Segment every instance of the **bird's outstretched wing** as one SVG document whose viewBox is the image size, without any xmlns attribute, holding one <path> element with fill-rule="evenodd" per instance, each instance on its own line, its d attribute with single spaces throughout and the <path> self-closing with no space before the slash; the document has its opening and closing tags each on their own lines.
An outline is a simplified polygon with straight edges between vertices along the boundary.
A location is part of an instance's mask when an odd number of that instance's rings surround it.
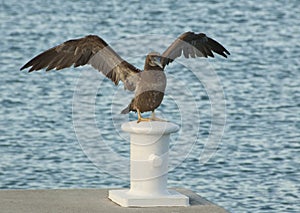
<svg viewBox="0 0 300 213">
<path fill-rule="evenodd" d="M 161 62 L 163 66 L 164 67 L 175 60 L 176 58 L 181 56 L 183 51 L 183 55 L 187 58 L 192 57 L 192 58 L 199 57 L 214 57 L 213 52 L 214 52 L 221 55 L 225 57 L 230 54 L 221 44 L 211 38 L 207 37 L 204 33 L 201 33 L 197 34 L 193 32 L 186 32 L 179 36 L 166 50 L 162 55 L 162 60 Z"/>
<path fill-rule="evenodd" d="M 54 69 L 58 70 L 66 68 L 74 65 L 74 67 L 82 66 L 88 64 L 92 65 L 96 69 L 102 72 L 105 76 L 109 78 L 117 85 L 121 81 L 123 82 L 126 89 L 133 90 L 135 89 L 137 78 L 138 80 L 138 75 L 141 71 L 120 57 L 104 40 L 97 36 L 93 35 L 88 35 L 88 36 L 78 39 L 69 40 L 38 55 L 32 59 L 21 68 L 21 70 L 31 67 L 29 72 L 35 71 L 46 68 L 47 71 Z"/>
</svg>

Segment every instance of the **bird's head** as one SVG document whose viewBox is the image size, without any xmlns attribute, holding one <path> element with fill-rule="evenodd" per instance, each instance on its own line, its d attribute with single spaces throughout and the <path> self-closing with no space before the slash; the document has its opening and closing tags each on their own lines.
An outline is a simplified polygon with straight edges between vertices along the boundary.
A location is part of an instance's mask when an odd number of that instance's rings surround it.
<svg viewBox="0 0 300 213">
<path fill-rule="evenodd" d="M 154 69 L 158 70 L 163 69 L 163 67 L 161 63 L 161 58 L 162 58 L 160 54 L 156 52 L 152 52 L 148 54 L 146 58 L 145 64 L 145 68 L 143 69 L 147 70 L 152 69 L 152 70 Z"/>
</svg>

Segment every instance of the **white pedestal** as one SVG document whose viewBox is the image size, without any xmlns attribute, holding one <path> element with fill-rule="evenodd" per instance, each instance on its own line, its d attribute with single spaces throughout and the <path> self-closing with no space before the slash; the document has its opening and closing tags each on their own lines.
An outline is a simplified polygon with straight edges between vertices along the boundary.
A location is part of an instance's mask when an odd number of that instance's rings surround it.
<svg viewBox="0 0 300 213">
<path fill-rule="evenodd" d="M 130 133 L 130 184 L 131 182 L 130 189 L 112 190 L 109 191 L 109 199 L 124 207 L 129 207 L 133 206 L 140 207 L 167 206 L 189 206 L 189 198 L 173 190 L 168 190 L 167 185 L 168 163 L 170 134 L 178 131 L 179 127 L 176 125 L 169 122 L 142 122 L 137 124 L 135 121 L 121 125 L 123 130 Z"/>
</svg>

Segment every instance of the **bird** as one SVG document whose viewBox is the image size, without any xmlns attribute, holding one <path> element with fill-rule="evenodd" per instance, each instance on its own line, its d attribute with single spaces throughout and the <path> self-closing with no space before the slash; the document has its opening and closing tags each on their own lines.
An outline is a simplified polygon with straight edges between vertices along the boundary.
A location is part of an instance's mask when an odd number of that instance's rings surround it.
<svg viewBox="0 0 300 213">
<path fill-rule="evenodd" d="M 174 40 L 168 48 L 161 54 L 157 52 L 149 52 L 146 56 L 143 70 L 139 69 L 125 60 L 113 50 L 109 44 L 105 42 L 102 38 L 96 35 L 88 35 L 81 38 L 68 40 L 41 53 L 30 60 L 26 64 L 19 69 L 22 70 L 30 68 L 28 72 L 38 71 L 44 69 L 47 71 L 54 70 L 59 70 L 73 66 L 77 67 L 85 65 L 90 65 L 97 70 L 102 73 L 117 86 L 121 81 L 124 85 L 124 89 L 134 92 L 134 96 L 126 108 L 121 111 L 121 114 L 126 114 L 130 112 L 137 112 L 138 116 L 137 123 L 144 121 L 166 121 L 155 116 L 155 111 L 161 104 L 163 99 L 167 81 L 164 69 L 168 65 L 183 54 L 185 58 L 207 57 L 214 57 L 214 52 L 226 58 L 230 53 L 225 47 L 215 40 L 202 33 L 197 33 L 189 31 L 182 34 Z M 147 118 L 142 117 L 141 113 L 152 112 L 151 116 Z"/>
</svg>

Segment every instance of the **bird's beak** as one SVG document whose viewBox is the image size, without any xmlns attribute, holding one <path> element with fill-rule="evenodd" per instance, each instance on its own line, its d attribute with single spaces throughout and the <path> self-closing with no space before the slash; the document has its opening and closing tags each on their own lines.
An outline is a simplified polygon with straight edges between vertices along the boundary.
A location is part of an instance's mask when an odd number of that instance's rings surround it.
<svg viewBox="0 0 300 213">
<path fill-rule="evenodd" d="M 154 63 L 161 68 L 163 68 L 162 64 L 161 63 L 161 57 L 154 57 Z"/>
</svg>

